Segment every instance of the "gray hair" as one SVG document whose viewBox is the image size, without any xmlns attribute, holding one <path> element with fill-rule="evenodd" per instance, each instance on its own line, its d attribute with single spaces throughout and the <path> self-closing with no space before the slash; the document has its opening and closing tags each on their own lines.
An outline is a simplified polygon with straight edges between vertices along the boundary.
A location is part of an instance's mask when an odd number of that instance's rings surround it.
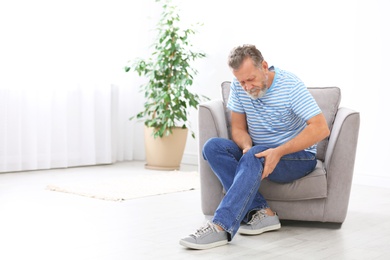
<svg viewBox="0 0 390 260">
<path fill-rule="evenodd" d="M 234 70 L 238 70 L 246 58 L 251 58 L 253 62 L 256 67 L 260 68 L 262 63 L 264 59 L 261 53 L 255 46 L 255 45 L 246 44 L 244 45 L 233 48 L 228 57 L 228 66 Z"/>
</svg>

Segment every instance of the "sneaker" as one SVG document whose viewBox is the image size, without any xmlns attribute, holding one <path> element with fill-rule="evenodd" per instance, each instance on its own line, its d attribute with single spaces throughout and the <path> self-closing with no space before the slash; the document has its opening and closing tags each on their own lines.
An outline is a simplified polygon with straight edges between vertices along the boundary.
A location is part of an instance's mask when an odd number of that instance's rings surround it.
<svg viewBox="0 0 390 260">
<path fill-rule="evenodd" d="M 187 237 L 180 240 L 180 244 L 183 246 L 194 249 L 208 249 L 224 245 L 228 243 L 227 232 L 219 230 L 215 224 L 209 221 L 203 226 L 199 229 L 193 234 L 192 234 Z"/>
<path fill-rule="evenodd" d="M 276 212 L 274 216 L 270 216 L 266 214 L 266 209 L 262 209 L 258 211 L 252 216 L 252 219 L 246 224 L 239 227 L 238 233 L 246 235 L 256 235 L 260 234 L 264 232 L 280 229 L 281 225 L 278 217 Z"/>
</svg>

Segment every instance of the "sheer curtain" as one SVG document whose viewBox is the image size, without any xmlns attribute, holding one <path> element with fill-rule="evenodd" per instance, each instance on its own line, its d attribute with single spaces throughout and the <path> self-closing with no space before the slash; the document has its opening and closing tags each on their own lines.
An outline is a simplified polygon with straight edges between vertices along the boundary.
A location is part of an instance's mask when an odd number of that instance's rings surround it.
<svg viewBox="0 0 390 260">
<path fill-rule="evenodd" d="M 0 172 L 42 169 L 111 163 L 120 160 L 132 160 L 132 136 L 134 123 L 128 121 L 129 102 L 125 102 L 129 96 L 129 90 L 115 85 L 101 86 L 95 85 L 91 86 L 76 86 L 71 88 L 54 90 L 0 89 Z"/>
<path fill-rule="evenodd" d="M 0 32 L 2 37 L 0 47 L 0 172 L 42 169 L 111 163 L 116 161 L 133 159 L 135 123 L 128 120 L 139 104 L 139 98 L 135 92 L 139 85 L 136 78 L 123 72 L 123 68 L 129 59 L 142 55 L 149 51 L 147 43 L 151 37 L 151 27 L 156 23 L 153 19 L 156 6 L 154 0 L 138 1 L 117 0 L 107 1 L 77 0 L 58 1 L 38 0 L 17 0 L 0 2 Z"/>
</svg>

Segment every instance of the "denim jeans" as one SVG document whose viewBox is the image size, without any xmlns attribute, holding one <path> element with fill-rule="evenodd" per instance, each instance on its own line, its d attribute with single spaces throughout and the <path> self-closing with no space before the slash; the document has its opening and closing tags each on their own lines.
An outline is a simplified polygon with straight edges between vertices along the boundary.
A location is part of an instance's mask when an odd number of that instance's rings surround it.
<svg viewBox="0 0 390 260">
<path fill-rule="evenodd" d="M 225 189 L 226 193 L 215 213 L 212 221 L 228 232 L 230 241 L 238 231 L 241 222 L 248 222 L 251 214 L 257 210 L 269 207 L 266 201 L 259 191 L 264 164 L 264 158 L 258 158 L 254 155 L 269 148 L 259 145 L 253 146 L 249 151 L 244 154 L 240 148 L 231 140 L 222 138 L 212 138 L 205 143 L 203 150 L 203 158 L 208 161 L 211 168 L 218 178 Z M 316 165 L 316 159 L 314 154 L 306 151 L 301 151 L 283 156 L 273 171 L 267 178 L 273 182 L 282 183 L 289 183 L 306 175 L 313 171 Z"/>
</svg>

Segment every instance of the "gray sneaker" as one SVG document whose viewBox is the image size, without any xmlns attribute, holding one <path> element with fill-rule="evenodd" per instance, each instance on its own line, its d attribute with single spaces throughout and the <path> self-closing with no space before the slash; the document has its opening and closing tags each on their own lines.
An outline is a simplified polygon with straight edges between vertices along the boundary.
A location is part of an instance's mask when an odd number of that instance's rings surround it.
<svg viewBox="0 0 390 260">
<path fill-rule="evenodd" d="M 209 221 L 203 226 L 199 229 L 193 234 L 192 234 L 187 237 L 180 240 L 180 244 L 183 246 L 194 249 L 208 249 L 224 245 L 228 243 L 227 232 L 219 230 L 215 224 Z"/>
<path fill-rule="evenodd" d="M 276 212 L 274 216 L 270 216 L 266 214 L 266 209 L 262 209 L 258 211 L 252 216 L 252 218 L 247 224 L 243 225 L 241 225 L 238 231 L 238 233 L 246 235 L 256 235 L 260 234 L 264 232 L 280 229 L 281 225 L 278 217 Z"/>
</svg>

